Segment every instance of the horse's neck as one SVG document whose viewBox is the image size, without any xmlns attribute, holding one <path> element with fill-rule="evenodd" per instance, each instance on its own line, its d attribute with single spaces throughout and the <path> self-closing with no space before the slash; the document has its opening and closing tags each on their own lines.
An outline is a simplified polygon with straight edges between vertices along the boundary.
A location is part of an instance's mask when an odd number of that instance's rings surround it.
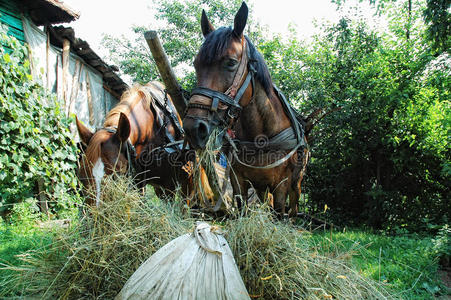
<svg viewBox="0 0 451 300">
<path fill-rule="evenodd" d="M 240 124 L 240 128 L 237 132 L 238 138 L 243 140 L 252 141 L 257 137 L 263 135 L 269 138 L 275 135 L 290 126 L 290 121 L 283 109 L 282 105 L 276 95 L 273 93 L 268 97 L 263 88 L 257 81 L 256 86 L 255 97 L 242 111 L 239 124 Z"/>
<path fill-rule="evenodd" d="M 146 109 L 143 102 L 141 101 L 134 106 L 130 112 L 128 116 L 130 124 L 130 134 L 129 138 L 131 143 L 135 146 L 141 144 L 145 144 L 151 139 L 153 131 L 154 124 L 154 117 L 152 113 L 149 108 Z"/>
</svg>

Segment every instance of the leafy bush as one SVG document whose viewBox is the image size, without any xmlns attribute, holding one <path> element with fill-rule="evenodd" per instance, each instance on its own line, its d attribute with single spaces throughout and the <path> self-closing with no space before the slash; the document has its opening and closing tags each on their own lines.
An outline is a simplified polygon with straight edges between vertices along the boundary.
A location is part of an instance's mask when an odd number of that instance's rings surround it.
<svg viewBox="0 0 451 300">
<path fill-rule="evenodd" d="M 43 192 L 53 201 L 51 207 L 56 208 L 66 207 L 72 198 L 68 192 L 76 187 L 77 180 L 75 175 L 76 161 L 76 147 L 71 138 L 69 127 L 70 120 L 64 116 L 64 111 L 54 96 L 47 92 L 43 87 L 33 80 L 30 74 L 30 64 L 27 58 L 27 49 L 14 38 L 7 36 L 5 30 L 0 28 L 0 41 L 5 48 L 0 48 L 0 189 L 0 213 L 4 214 L 11 209 L 13 204 L 30 197 L 36 197 L 39 192 Z"/>
</svg>

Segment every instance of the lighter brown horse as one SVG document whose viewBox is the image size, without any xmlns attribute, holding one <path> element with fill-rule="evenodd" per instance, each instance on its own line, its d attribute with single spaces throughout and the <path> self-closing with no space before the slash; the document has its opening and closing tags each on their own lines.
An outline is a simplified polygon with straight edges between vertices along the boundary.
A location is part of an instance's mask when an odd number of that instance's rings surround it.
<svg viewBox="0 0 451 300">
<path fill-rule="evenodd" d="M 190 177 L 182 168 L 189 158 L 185 153 L 177 152 L 170 155 L 179 155 L 176 157 L 163 155 L 157 158 L 153 157 L 146 157 L 146 162 L 142 164 L 144 154 L 170 142 L 166 140 L 169 134 L 173 140 L 182 140 L 183 136 L 174 123 L 167 119 L 163 112 L 153 103 L 155 95 L 164 95 L 164 86 L 155 81 L 144 86 L 136 85 L 124 93 L 119 104 L 110 111 L 107 116 L 102 128 L 93 133 L 77 119 L 76 123 L 81 141 L 85 144 L 85 152 L 82 156 L 78 175 L 85 189 L 92 189 L 87 195 L 87 201 L 89 205 L 100 204 L 100 184 L 103 176 L 115 173 L 123 174 L 130 173 L 133 167 L 135 172 L 135 179 L 139 186 L 149 183 L 154 186 L 157 195 L 162 196 L 168 191 L 171 195 L 179 186 L 184 195 L 190 195 Z M 167 104 L 181 124 L 181 120 L 175 109 L 169 96 L 167 94 Z M 96 193 L 92 193 L 94 186 Z"/>
<path fill-rule="evenodd" d="M 309 156 L 304 127 L 299 121 L 292 108 L 285 104 L 284 96 L 274 87 L 267 67 L 262 57 L 243 32 L 247 21 L 248 9 L 244 2 L 236 15 L 233 27 L 222 27 L 215 30 L 206 15 L 205 11 L 202 12 L 201 27 L 205 39 L 195 59 L 194 63 L 197 79 L 197 86 L 192 93 L 184 121 L 186 137 L 191 146 L 202 150 L 214 129 L 219 130 L 221 136 L 226 136 L 229 143 L 226 147 L 233 155 L 231 178 L 233 190 L 239 208 L 242 201 L 247 204 L 248 190 L 251 183 L 262 200 L 267 190 L 273 195 L 275 212 L 280 216 L 284 215 L 287 195 L 290 199 L 290 216 L 296 216 L 298 208 L 298 202 L 301 192 L 301 183 Z"/>
</svg>

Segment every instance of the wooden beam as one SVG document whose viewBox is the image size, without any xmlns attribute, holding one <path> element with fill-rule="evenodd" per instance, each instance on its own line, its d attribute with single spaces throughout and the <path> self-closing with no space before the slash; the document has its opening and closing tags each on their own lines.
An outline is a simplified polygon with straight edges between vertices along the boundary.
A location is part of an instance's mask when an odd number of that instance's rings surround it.
<svg viewBox="0 0 451 300">
<path fill-rule="evenodd" d="M 120 100 L 121 96 L 120 94 L 112 89 L 106 85 L 104 83 L 103 88 L 111 94 L 116 98 L 119 100 Z"/>
<path fill-rule="evenodd" d="M 76 51 L 78 55 L 86 55 L 94 52 L 93 51 L 93 50 L 89 48 L 88 49 L 84 49 L 78 50 Z"/>
<path fill-rule="evenodd" d="M 113 78 L 116 74 L 113 72 L 107 72 L 102 75 L 106 78 Z"/>
<path fill-rule="evenodd" d="M 98 60 L 91 60 L 87 61 L 88 64 L 93 67 L 96 67 L 101 65 L 101 62 Z"/>
<path fill-rule="evenodd" d="M 164 50 L 159 39 L 156 31 L 148 31 L 144 33 L 144 36 L 153 56 L 156 63 L 161 76 L 164 83 L 168 92 L 172 99 L 176 109 L 180 116 L 183 118 L 187 106 L 185 98 L 184 98 L 182 89 L 177 80 Z"/>
<path fill-rule="evenodd" d="M 91 84 L 89 74 L 89 72 L 86 72 L 86 76 L 87 94 L 88 105 L 89 117 L 89 122 L 91 126 L 94 126 L 95 124 L 94 111 L 92 97 L 91 88 Z"/>
<path fill-rule="evenodd" d="M 70 47 L 70 41 L 67 39 L 63 39 L 63 48 L 62 57 L 63 85 L 63 93 L 64 105 L 65 109 L 68 109 L 67 104 L 68 106 L 67 100 L 68 102 L 68 90 L 67 83 L 69 76 L 68 77 L 69 67 Z"/>
</svg>

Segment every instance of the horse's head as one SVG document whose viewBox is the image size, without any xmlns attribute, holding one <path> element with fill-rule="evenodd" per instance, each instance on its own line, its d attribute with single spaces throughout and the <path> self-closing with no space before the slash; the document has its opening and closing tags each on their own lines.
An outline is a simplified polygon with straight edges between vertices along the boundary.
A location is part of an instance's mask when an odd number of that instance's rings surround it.
<svg viewBox="0 0 451 300">
<path fill-rule="evenodd" d="M 87 194 L 88 199 L 88 204 L 99 204 L 100 182 L 104 175 L 109 175 L 113 173 L 125 174 L 129 168 L 130 148 L 128 140 L 130 133 L 130 123 L 126 115 L 121 112 L 117 128 L 109 127 L 100 129 L 93 133 L 76 118 L 76 122 L 78 131 L 81 141 L 85 146 L 85 152 L 81 157 L 79 164 L 80 166 L 78 174 L 79 178 L 85 189 L 91 189 L 96 187 L 96 200 L 92 196 L 92 192 Z"/>
<path fill-rule="evenodd" d="M 244 1 L 235 17 L 233 27 L 222 27 L 215 30 L 206 15 L 205 11 L 202 12 L 201 27 L 205 39 L 195 59 L 194 63 L 197 79 L 197 87 L 193 91 L 188 106 L 187 113 L 183 122 L 187 140 L 195 148 L 204 148 L 210 135 L 215 127 L 224 133 L 226 129 L 231 127 L 239 116 L 242 109 L 247 106 L 253 97 L 254 85 L 254 79 L 259 67 L 257 61 L 263 61 L 253 45 L 243 33 L 248 18 L 248 8 Z"/>
</svg>

